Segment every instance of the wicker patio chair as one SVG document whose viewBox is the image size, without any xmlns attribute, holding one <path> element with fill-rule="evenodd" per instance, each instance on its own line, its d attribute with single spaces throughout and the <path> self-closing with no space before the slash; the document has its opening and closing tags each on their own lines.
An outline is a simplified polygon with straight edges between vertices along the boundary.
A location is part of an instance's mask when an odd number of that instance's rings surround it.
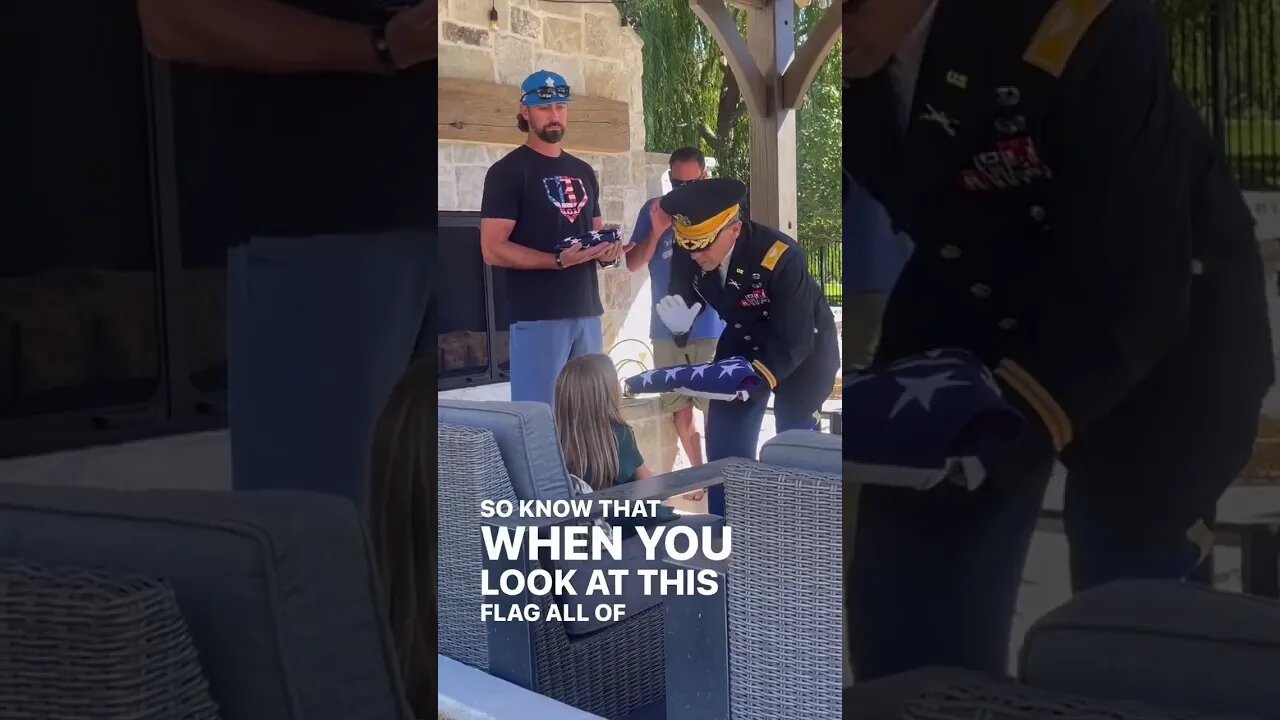
<svg viewBox="0 0 1280 720">
<path fill-rule="evenodd" d="M 92 718 L 96 720 L 218 720 L 219 714 L 188 628 L 171 587 L 163 581 L 143 576 L 122 576 L 79 568 L 48 568 L 40 564 L 0 558 L 0 720 L 24 720 L 30 718 Z"/>
<path fill-rule="evenodd" d="M 839 436 L 799 431 L 778 435 L 762 448 L 762 459 L 787 465 L 737 460 L 725 469 L 726 522 L 732 529 L 732 555 L 725 563 L 685 562 L 674 565 L 718 571 L 723 591 L 716 596 L 670 598 L 667 603 L 668 717 L 746 720 L 793 718 L 831 720 L 841 717 L 842 655 L 842 497 Z"/>
<path fill-rule="evenodd" d="M 487 561 L 483 555 L 479 509 L 482 500 L 565 499 L 572 497 L 569 479 L 554 432 L 549 406 L 539 403 L 441 401 L 439 412 L 439 653 L 567 704 L 613 720 L 664 702 L 663 616 L 661 599 L 625 596 L 629 610 L 619 622 L 577 628 L 561 622 L 481 622 L 480 570 L 488 568 L 492 577 L 511 567 L 527 572 L 539 566 L 536 562 Z M 592 499 L 662 499 L 717 483 L 724 463 L 713 463 L 594 493 Z M 508 605 L 540 604 L 544 614 L 553 600 L 526 596 L 498 599 Z M 514 518 L 484 521 L 493 524 L 548 526 L 566 521 L 550 520 L 536 522 Z M 696 516 L 680 521 L 693 525 L 719 522 L 713 516 Z"/>
</svg>

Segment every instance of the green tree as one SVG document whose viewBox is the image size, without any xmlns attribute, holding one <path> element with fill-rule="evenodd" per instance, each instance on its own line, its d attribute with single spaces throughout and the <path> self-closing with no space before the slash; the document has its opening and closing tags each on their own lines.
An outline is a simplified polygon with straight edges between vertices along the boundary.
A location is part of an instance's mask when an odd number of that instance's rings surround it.
<svg viewBox="0 0 1280 720">
<path fill-rule="evenodd" d="M 749 182 L 750 119 L 740 90 L 719 49 L 686 0 L 639 0 L 619 3 L 624 18 L 635 27 L 643 41 L 646 142 L 648 151 L 665 153 L 684 145 L 695 145 L 717 160 L 720 175 Z M 838 43 L 823 65 L 797 113 L 798 240 L 810 248 L 838 241 L 840 229 L 841 121 L 839 51 Z M 796 10 L 797 44 L 803 41 L 821 17 L 822 9 L 813 6 Z M 731 8 L 741 30 L 745 31 L 746 13 Z"/>
</svg>

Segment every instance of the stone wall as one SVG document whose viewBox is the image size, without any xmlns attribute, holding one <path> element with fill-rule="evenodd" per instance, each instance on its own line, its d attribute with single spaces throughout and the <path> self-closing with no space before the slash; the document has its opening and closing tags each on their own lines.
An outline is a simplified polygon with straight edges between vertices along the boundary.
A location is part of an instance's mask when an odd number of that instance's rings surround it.
<svg viewBox="0 0 1280 720">
<path fill-rule="evenodd" d="M 621 226 L 629 234 L 647 194 L 643 112 L 641 40 L 631 28 L 622 25 L 617 8 L 611 4 L 581 4 L 542 2 L 538 0 L 495 0 L 498 17 L 495 30 L 490 24 L 491 0 L 440 0 L 440 76 L 496 83 L 513 86 L 511 113 L 513 123 L 517 111 L 519 83 L 538 68 L 562 73 L 576 95 L 597 96 L 627 103 L 630 111 L 630 149 L 627 153 L 607 154 L 572 153 L 587 161 L 594 169 L 601 186 L 601 206 L 605 224 Z M 512 150 L 512 146 L 443 141 L 438 144 L 438 210 L 479 210 L 485 173 L 492 163 Z M 601 273 L 601 292 L 605 313 L 603 320 L 606 348 L 628 338 L 622 329 L 644 280 L 620 268 Z M 571 142 L 574 118 L 571 105 L 567 133 Z"/>
</svg>

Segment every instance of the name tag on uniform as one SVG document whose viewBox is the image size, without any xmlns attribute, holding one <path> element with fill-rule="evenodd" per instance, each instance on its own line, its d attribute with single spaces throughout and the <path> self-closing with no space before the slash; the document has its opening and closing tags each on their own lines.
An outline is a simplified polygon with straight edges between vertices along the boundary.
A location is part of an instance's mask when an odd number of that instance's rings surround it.
<svg viewBox="0 0 1280 720">
<path fill-rule="evenodd" d="M 770 303 L 770 299 L 763 289 L 755 289 L 743 296 L 741 302 L 741 307 L 759 307 Z"/>
</svg>

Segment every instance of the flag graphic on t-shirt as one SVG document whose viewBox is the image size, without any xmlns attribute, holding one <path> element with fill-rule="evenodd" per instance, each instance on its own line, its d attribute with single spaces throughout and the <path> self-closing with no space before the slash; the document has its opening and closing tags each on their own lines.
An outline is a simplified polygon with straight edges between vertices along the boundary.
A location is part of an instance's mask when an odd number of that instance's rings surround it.
<svg viewBox="0 0 1280 720">
<path fill-rule="evenodd" d="M 543 178 L 544 187 L 551 202 L 569 222 L 574 223 L 590 200 L 585 184 L 580 178 L 565 176 Z"/>
</svg>

